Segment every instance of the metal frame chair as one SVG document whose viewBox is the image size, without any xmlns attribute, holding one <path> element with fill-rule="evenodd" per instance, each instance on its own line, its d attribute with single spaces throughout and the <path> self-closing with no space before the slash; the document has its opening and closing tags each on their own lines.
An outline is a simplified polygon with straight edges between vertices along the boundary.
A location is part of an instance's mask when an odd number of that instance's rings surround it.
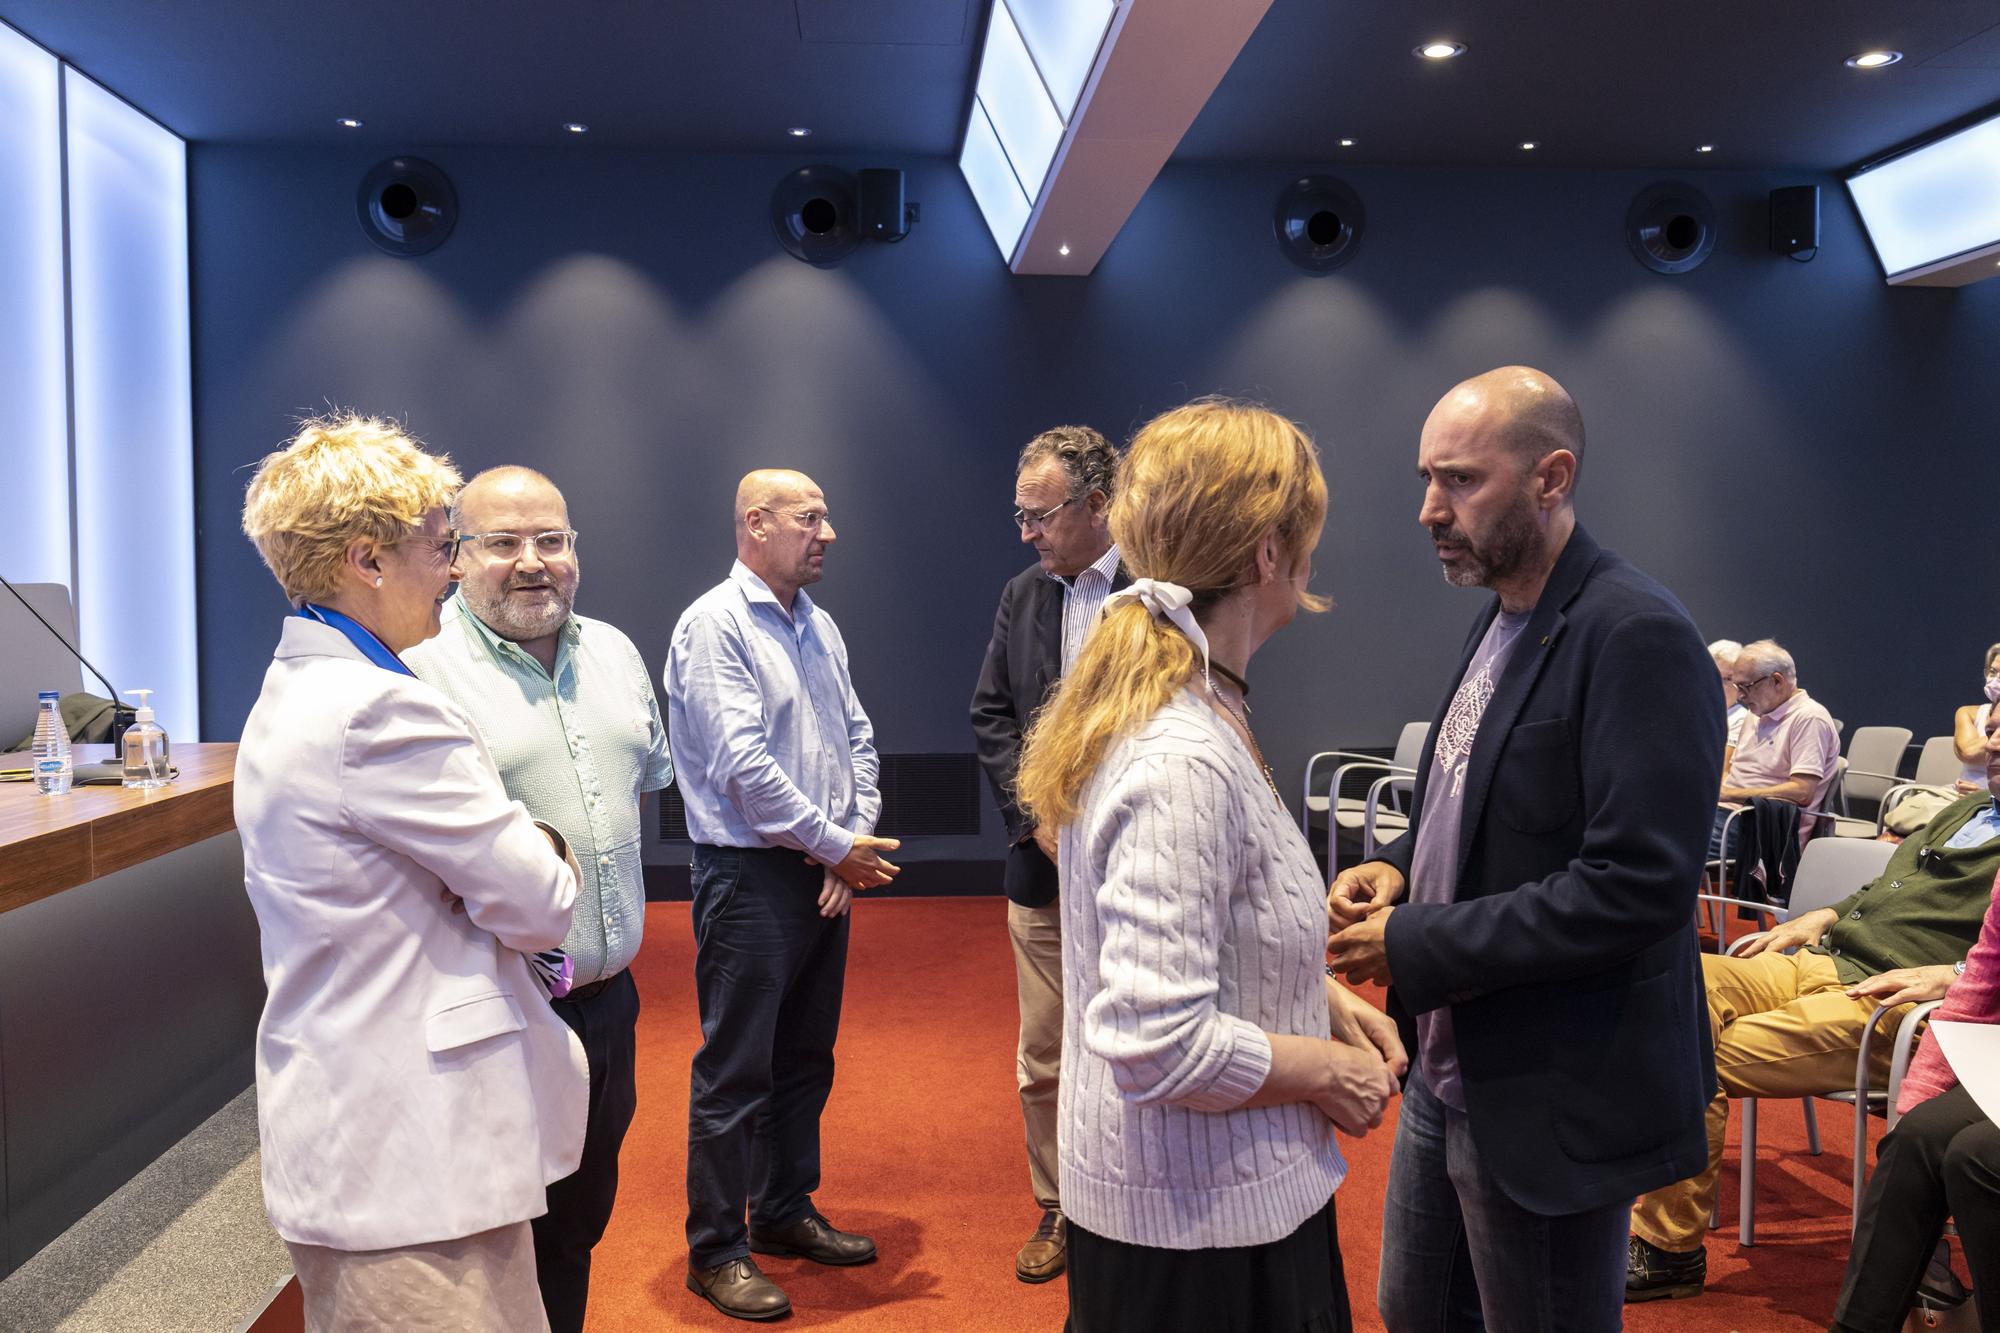
<svg viewBox="0 0 2000 1333">
<path fill-rule="evenodd" d="M 1801 856 L 1789 906 L 1749 903 L 1723 895 L 1698 895 L 1714 906 L 1745 906 L 1770 915 L 1774 924 L 1831 905 L 1882 874 L 1896 849 L 1891 844 L 1860 840 L 1827 838 L 1810 840 Z M 1849 1102 L 1857 1106 L 1857 1141 L 1863 1149 L 1856 1166 L 1855 1208 L 1865 1179 L 1866 1116 L 1873 1106 L 1892 1107 L 1909 1055 L 1909 1039 L 1914 1036 L 1921 1015 L 1914 1013 L 1898 1031 L 1889 1090 L 1874 1090 L 1868 1083 L 1874 1031 L 1887 1007 L 1880 1007 L 1872 1017 L 1857 1054 L 1855 1085 L 1801 1098 L 1810 1155 L 1822 1154 L 1814 1098 Z M 1754 1245 L 1754 1205 L 1757 1098 L 1741 1098 L 1741 1153 L 1739 1171 L 1739 1241 L 1745 1246 Z M 1732 957 L 1767 932 L 1754 932 L 1731 943 L 1724 952 Z"/>
<path fill-rule="evenodd" d="M 1388 842 L 1407 825 L 1408 812 L 1396 805 L 1380 807 L 1383 794 L 1406 795 L 1413 786 L 1416 767 L 1429 736 L 1429 721 L 1405 723 L 1391 758 L 1340 750 L 1319 751 L 1310 757 L 1305 768 L 1300 814 L 1302 831 L 1310 843 L 1310 820 L 1313 813 L 1322 812 L 1326 815 L 1326 862 L 1329 878 L 1335 873 L 1339 829 L 1361 827 L 1371 856 L 1375 841 Z M 1378 773 L 1365 799 L 1343 798 L 1338 794 L 1349 773 Z M 1314 791 L 1314 776 L 1324 760 L 1341 760 L 1318 795 Z M 1382 778 L 1407 780 L 1410 787 L 1394 789 L 1384 786 Z"/>
</svg>

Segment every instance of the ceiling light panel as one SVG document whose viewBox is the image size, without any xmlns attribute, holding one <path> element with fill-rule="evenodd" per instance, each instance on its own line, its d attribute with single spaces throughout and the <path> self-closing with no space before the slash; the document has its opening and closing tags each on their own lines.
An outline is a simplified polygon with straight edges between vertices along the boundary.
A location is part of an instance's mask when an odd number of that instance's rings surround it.
<svg viewBox="0 0 2000 1333">
<path fill-rule="evenodd" d="M 982 104 L 976 97 L 958 165 L 1004 258 L 1010 262 L 1029 216 L 1031 204 L 1019 183 Z"/>
<path fill-rule="evenodd" d="M 2000 116 L 1996 116 L 1854 175 L 1846 183 L 1889 281 L 1914 279 L 1939 266 L 2000 244 Z"/>
<path fill-rule="evenodd" d="M 1115 9 L 1114 0 L 1000 0 L 995 9 L 1007 8 L 1064 123 L 1068 121 L 1085 86 Z"/>
<path fill-rule="evenodd" d="M 976 87 L 977 96 L 1014 170 L 1021 190 L 1031 201 L 1040 191 L 1063 135 L 1064 121 L 1049 95 L 1005 2 L 994 4 Z"/>
</svg>

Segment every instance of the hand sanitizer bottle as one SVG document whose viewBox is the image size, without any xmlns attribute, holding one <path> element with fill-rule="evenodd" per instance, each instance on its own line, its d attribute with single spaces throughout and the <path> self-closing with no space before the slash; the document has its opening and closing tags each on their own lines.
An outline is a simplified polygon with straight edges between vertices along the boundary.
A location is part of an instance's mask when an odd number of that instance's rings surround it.
<svg viewBox="0 0 2000 1333">
<path fill-rule="evenodd" d="M 150 689 L 125 691 L 138 699 L 135 723 L 125 732 L 123 740 L 122 786 L 126 788 L 152 789 L 166 786 L 170 781 L 167 734 L 155 722 L 155 712 L 149 705 Z"/>
</svg>

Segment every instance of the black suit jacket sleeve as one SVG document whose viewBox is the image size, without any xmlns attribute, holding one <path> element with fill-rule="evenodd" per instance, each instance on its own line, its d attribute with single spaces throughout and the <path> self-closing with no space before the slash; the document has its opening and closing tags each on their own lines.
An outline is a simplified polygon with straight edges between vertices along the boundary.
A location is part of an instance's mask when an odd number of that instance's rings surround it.
<svg viewBox="0 0 2000 1333">
<path fill-rule="evenodd" d="M 1015 683 L 1011 678 L 1008 658 L 1016 589 L 1010 584 L 1001 594 L 994 627 L 971 704 L 971 717 L 978 757 L 1001 810 L 1011 844 L 1030 836 L 1034 824 L 1016 802 L 1013 791 L 1023 731 Z"/>
<path fill-rule="evenodd" d="M 1460 1003 L 1502 988 L 1574 978 L 1602 971 L 1688 928 L 1703 850 L 1687 834 L 1712 819 L 1719 753 L 1691 763 L 1687 750 L 1716 749 L 1711 665 L 1685 619 L 1664 610 L 1631 614 L 1609 629 L 1590 668 L 1586 699 L 1573 737 L 1586 824 L 1580 848 L 1565 867 L 1545 878 L 1447 904 L 1400 904 L 1388 921 L 1385 941 L 1397 993 L 1412 1013 Z M 1516 754 L 1517 731 L 1502 758 L 1502 773 L 1533 785 L 1531 753 Z M 1407 875 L 1414 833 L 1396 844 L 1399 866 Z"/>
</svg>

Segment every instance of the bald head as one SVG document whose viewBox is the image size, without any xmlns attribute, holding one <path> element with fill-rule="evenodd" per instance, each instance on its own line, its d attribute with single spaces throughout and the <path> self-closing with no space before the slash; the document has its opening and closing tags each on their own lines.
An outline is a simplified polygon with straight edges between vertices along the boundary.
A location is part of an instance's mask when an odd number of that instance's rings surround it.
<svg viewBox="0 0 2000 1333">
<path fill-rule="evenodd" d="M 506 465 L 479 472 L 460 489 L 451 506 L 451 525 L 458 532 L 483 532 L 493 530 L 490 513 L 500 507 L 558 511 L 564 520 L 557 527 L 567 525 L 566 501 L 549 477 L 533 469 L 518 465 Z"/>
<path fill-rule="evenodd" d="M 835 539 L 823 492 L 810 477 L 790 469 L 762 469 L 749 473 L 738 483 L 734 515 L 738 558 L 767 584 L 789 610 L 796 589 L 820 580 L 825 552 Z"/>
<path fill-rule="evenodd" d="M 1584 446 L 1583 420 L 1573 399 L 1554 378 L 1532 367 L 1515 365 L 1498 368 L 1464 381 L 1448 392 L 1432 411 L 1431 422 L 1449 417 L 1456 426 L 1478 430 L 1506 446 L 1525 466 L 1557 450 L 1566 450 L 1577 459 L 1579 469 Z"/>
<path fill-rule="evenodd" d="M 749 512 L 754 509 L 769 512 L 797 506 L 808 494 L 816 501 L 823 498 L 817 485 L 803 473 L 788 469 L 759 469 L 746 474 L 740 481 L 736 491 L 734 515 L 739 535 L 743 532 Z"/>
</svg>

